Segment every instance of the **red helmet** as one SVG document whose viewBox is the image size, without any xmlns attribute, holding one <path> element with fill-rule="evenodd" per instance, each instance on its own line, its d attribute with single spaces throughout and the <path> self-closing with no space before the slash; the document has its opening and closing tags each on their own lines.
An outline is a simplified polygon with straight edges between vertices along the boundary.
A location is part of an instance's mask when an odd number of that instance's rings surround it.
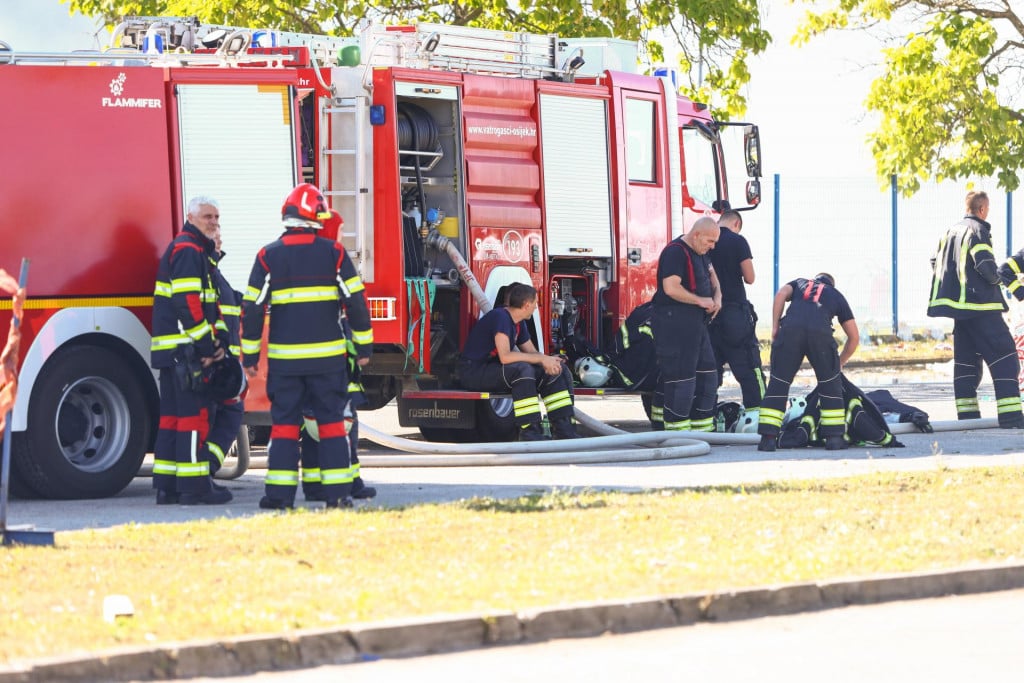
<svg viewBox="0 0 1024 683">
<path fill-rule="evenodd" d="M 314 185 L 307 183 L 303 183 L 294 188 L 286 198 L 282 208 L 282 218 L 300 218 L 306 220 L 320 222 L 330 217 L 330 211 L 320 190 Z"/>
<path fill-rule="evenodd" d="M 320 236 L 333 241 L 337 240 L 341 228 L 344 224 L 343 218 L 335 209 L 330 209 L 330 217 L 323 220 Z"/>
</svg>

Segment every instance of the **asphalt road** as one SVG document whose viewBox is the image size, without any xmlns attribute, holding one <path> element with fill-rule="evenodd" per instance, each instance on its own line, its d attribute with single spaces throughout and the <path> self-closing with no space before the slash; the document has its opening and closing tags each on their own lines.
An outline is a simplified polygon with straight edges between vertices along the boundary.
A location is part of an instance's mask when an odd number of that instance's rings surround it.
<svg viewBox="0 0 1024 683">
<path fill-rule="evenodd" d="M 610 489 L 629 490 L 756 483 L 771 480 L 841 476 L 887 470 L 917 470 L 988 465 L 1024 465 L 1024 430 L 987 429 L 898 435 L 905 448 L 853 448 L 832 453 L 821 449 L 782 450 L 769 454 L 757 452 L 755 444 L 713 446 L 708 455 L 669 461 L 614 463 L 579 465 L 539 465 L 464 467 L 363 467 L 364 478 L 378 489 L 378 498 L 356 505 L 392 507 L 444 502 L 480 496 L 504 498 L 551 490 Z M 234 501 L 224 506 L 156 506 L 150 479 L 140 476 L 120 495 L 97 501 L 67 501 L 13 500 L 8 510 L 8 525 L 26 525 L 57 531 L 107 527 L 129 523 L 158 523 L 224 516 L 231 517 L 261 514 L 256 505 L 264 490 L 257 452 L 250 470 L 240 478 L 225 482 L 234 494 Z M 853 380 L 866 390 L 884 385 L 899 399 L 927 411 L 934 423 L 955 418 L 950 381 L 925 381 L 904 371 L 897 376 L 878 373 Z M 603 398 L 581 398 L 577 405 L 588 415 L 633 431 L 647 428 L 639 397 L 618 396 Z M 400 427 L 393 406 L 377 411 L 360 413 L 362 421 L 384 432 L 417 439 L 417 431 Z M 362 440 L 361 453 L 366 460 L 396 452 Z M 988 384 L 982 387 L 982 417 L 995 417 L 995 407 Z M 727 385 L 722 391 L 722 400 L 730 400 L 738 390 Z"/>
</svg>

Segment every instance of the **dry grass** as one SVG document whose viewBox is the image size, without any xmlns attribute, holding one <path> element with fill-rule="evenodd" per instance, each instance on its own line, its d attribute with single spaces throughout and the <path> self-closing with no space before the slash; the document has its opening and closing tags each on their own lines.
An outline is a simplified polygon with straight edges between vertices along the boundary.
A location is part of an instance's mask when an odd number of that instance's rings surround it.
<svg viewBox="0 0 1024 683">
<path fill-rule="evenodd" d="M 101 650 L 118 646 L 316 627 L 445 612 L 509 610 L 571 602 L 699 592 L 707 590 L 1010 561 L 1024 553 L 1024 468 L 1006 468 L 887 473 L 845 479 L 670 491 L 645 494 L 566 492 L 502 501 L 480 499 L 405 509 L 291 513 L 250 518 L 58 533 L 56 548 L 3 548 L 0 560 L 0 661 Z M 103 597 L 123 593 L 134 602 L 135 616 L 110 625 L 101 619 Z"/>
</svg>

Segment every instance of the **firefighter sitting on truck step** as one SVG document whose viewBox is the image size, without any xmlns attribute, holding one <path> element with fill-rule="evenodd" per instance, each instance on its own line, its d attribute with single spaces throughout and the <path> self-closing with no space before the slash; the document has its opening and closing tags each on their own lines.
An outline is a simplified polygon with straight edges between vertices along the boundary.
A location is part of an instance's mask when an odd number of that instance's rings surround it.
<svg viewBox="0 0 1024 683">
<path fill-rule="evenodd" d="M 506 305 L 495 308 L 480 318 L 468 334 L 459 365 L 459 375 L 463 388 L 475 391 L 510 391 L 514 404 L 514 414 L 520 441 L 533 441 L 550 439 L 542 430 L 539 394 L 545 406 L 555 439 L 577 438 L 577 434 L 572 421 L 573 410 L 572 377 L 563 358 L 545 355 L 538 352 L 531 339 L 525 323 L 537 308 L 537 291 L 531 286 L 516 282 L 508 287 Z"/>
<path fill-rule="evenodd" d="M 257 374 L 266 305 L 270 307 L 267 394 L 271 402 L 272 427 L 264 496 L 259 503 L 261 509 L 292 509 L 298 485 L 299 441 L 303 406 L 310 405 L 320 433 L 319 462 L 323 496 L 328 508 L 352 507 L 353 471 L 348 448 L 344 409 L 347 402 L 347 341 L 339 321 L 343 307 L 350 323 L 360 365 L 368 364 L 372 349 L 373 335 L 362 281 L 342 245 L 317 236 L 324 220 L 332 216 L 318 187 L 303 182 L 288 195 L 281 210 L 285 233 L 257 253 L 244 297 L 242 317 L 242 340 L 243 364 L 250 378 Z"/>
<path fill-rule="evenodd" d="M 206 368 L 225 357 L 225 347 L 215 335 L 215 327 L 220 318 L 216 280 L 213 276 L 214 239 L 219 227 L 219 207 L 214 199 L 196 196 L 188 204 L 187 219 L 182 230 L 166 249 L 159 263 L 154 294 L 151 353 L 151 366 L 159 370 L 160 396 L 160 423 L 154 446 L 153 485 L 157 504 L 223 504 L 232 500 L 232 494 L 222 487 L 213 487 L 209 461 L 203 453 L 210 426 L 209 399 L 199 389 L 202 376 L 201 368 Z"/>
</svg>

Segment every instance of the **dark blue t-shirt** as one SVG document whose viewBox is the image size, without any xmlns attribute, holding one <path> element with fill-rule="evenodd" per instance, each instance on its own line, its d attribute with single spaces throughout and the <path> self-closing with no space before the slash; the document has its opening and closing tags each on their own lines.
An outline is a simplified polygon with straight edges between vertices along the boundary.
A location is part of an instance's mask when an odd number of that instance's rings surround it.
<svg viewBox="0 0 1024 683">
<path fill-rule="evenodd" d="M 652 300 L 655 305 L 673 304 L 678 305 L 685 305 L 666 294 L 663 288 L 663 280 L 673 275 L 680 275 L 682 287 L 700 297 L 711 297 L 713 293 L 710 276 L 710 263 L 707 254 L 701 255 L 692 250 L 681 238 L 675 238 L 662 251 L 659 258 L 657 273 L 657 290 Z"/>
<path fill-rule="evenodd" d="M 827 329 L 832 329 L 832 319 L 836 318 L 840 324 L 855 318 L 845 297 L 836 289 L 822 282 L 800 278 L 787 283 L 794 289 L 790 303 L 780 322 L 781 326 Z"/>
<path fill-rule="evenodd" d="M 718 242 L 708 255 L 716 273 L 722 293 L 722 303 L 746 303 L 745 285 L 740 264 L 747 259 L 752 259 L 752 254 L 748 242 L 743 236 L 723 226 Z"/>
<path fill-rule="evenodd" d="M 491 310 L 478 320 L 469 333 L 462 352 L 462 357 L 469 360 L 484 361 L 497 357 L 497 351 L 494 340 L 496 334 L 501 333 L 507 336 L 513 349 L 531 339 L 524 320 L 518 324 L 514 323 L 511 315 L 507 308 L 500 307 Z"/>
</svg>

